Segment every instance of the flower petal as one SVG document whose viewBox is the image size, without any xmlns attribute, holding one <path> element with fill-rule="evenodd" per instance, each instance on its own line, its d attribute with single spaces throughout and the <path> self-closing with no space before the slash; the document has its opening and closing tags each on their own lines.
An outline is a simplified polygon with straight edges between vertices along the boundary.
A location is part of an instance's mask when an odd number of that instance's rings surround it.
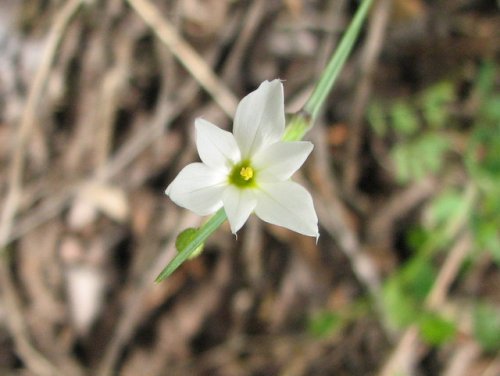
<svg viewBox="0 0 500 376">
<path fill-rule="evenodd" d="M 233 234 L 235 234 L 241 228 L 255 208 L 257 201 L 253 190 L 249 189 L 239 189 L 230 185 L 223 193 L 223 202 L 225 211 Z"/>
<path fill-rule="evenodd" d="M 218 127 L 203 119 L 199 118 L 195 120 L 196 134 L 196 141 L 198 152 L 202 161 L 207 165 L 213 168 L 221 168 L 229 169 L 231 164 L 237 163 L 240 159 L 240 152 L 233 134 Z"/>
<path fill-rule="evenodd" d="M 267 144 L 279 141 L 284 131 L 285 123 L 283 85 L 278 79 L 271 81 L 264 81 L 259 88 L 242 99 L 237 108 L 234 123 L 233 132 L 242 154 L 242 159 L 248 158 L 263 146 Z"/>
<path fill-rule="evenodd" d="M 282 181 L 290 178 L 294 172 L 299 169 L 313 149 L 313 144 L 306 141 L 299 141 L 297 142 L 278 142 L 271 145 L 257 153 L 252 159 L 252 164 L 258 173 L 258 178 L 259 182 L 266 181 Z"/>
<path fill-rule="evenodd" d="M 165 192 L 176 204 L 192 211 L 201 216 L 210 214 L 222 207 L 222 195 L 227 184 L 227 176 L 219 171 L 211 168 L 202 163 L 193 163 L 186 166 L 177 176 L 167 188 Z"/>
<path fill-rule="evenodd" d="M 292 181 L 286 181 L 282 182 L 270 183 L 261 184 L 260 189 L 257 193 L 257 205 L 255 211 L 256 215 L 263 220 L 272 224 L 278 225 L 308 236 L 313 236 L 318 238 L 319 234 L 318 229 L 318 219 L 313 204 L 312 197 L 306 189 L 300 185 Z"/>
</svg>

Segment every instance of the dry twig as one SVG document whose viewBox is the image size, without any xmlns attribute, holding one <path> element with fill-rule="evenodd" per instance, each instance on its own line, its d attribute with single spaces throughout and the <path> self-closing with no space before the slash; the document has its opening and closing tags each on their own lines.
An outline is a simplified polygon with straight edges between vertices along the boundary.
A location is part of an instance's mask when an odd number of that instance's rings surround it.
<svg viewBox="0 0 500 376">
<path fill-rule="evenodd" d="M 147 0 L 127 0 L 132 7 L 152 29 L 160 39 L 171 51 L 207 92 L 212 96 L 214 100 L 229 117 L 232 117 L 235 111 L 237 103 L 237 99 L 197 53 L 194 49 L 179 36 L 174 28 L 166 19 L 162 17 L 161 13 L 152 3 Z"/>
<path fill-rule="evenodd" d="M 326 137 L 322 134 L 324 130 L 320 128 L 314 130 L 312 134 L 316 136 L 316 157 L 318 173 L 313 179 L 315 185 L 318 189 L 316 197 L 319 204 L 316 205 L 320 222 L 335 240 L 339 247 L 350 260 L 354 272 L 360 281 L 374 297 L 376 301 L 380 301 L 376 298 L 380 295 L 380 287 L 381 283 L 376 266 L 366 253 L 363 252 L 357 234 L 347 222 L 345 218 L 346 209 L 338 199 L 338 190 L 330 171 L 327 153 Z"/>
<path fill-rule="evenodd" d="M 0 224 L 0 248 L 2 253 L 0 257 L 0 277 L 2 284 L 3 295 L 8 312 L 6 316 L 9 329 L 14 339 L 18 352 L 28 367 L 37 375 L 56 375 L 60 373 L 54 365 L 35 349 L 32 343 L 21 305 L 13 282 L 8 258 L 5 251 L 13 225 L 14 219 L 17 213 L 22 190 L 22 175 L 24 171 L 26 146 L 34 128 L 37 111 L 43 96 L 49 74 L 55 58 L 57 50 L 64 36 L 69 23 L 83 4 L 84 0 L 69 0 L 61 9 L 55 18 L 54 22 L 48 36 L 47 44 L 41 63 L 31 87 L 23 116 L 20 123 L 9 171 L 9 186 Z"/>
<path fill-rule="evenodd" d="M 352 107 L 351 116 L 349 120 L 350 126 L 350 136 L 348 141 L 347 156 L 344 172 L 344 179 L 343 184 L 346 192 L 354 192 L 353 189 L 357 183 L 360 164 L 358 159 L 358 155 L 362 139 L 362 121 L 372 88 L 373 75 L 377 65 L 377 60 L 383 45 L 385 32 L 389 17 L 392 0 L 379 0 L 376 5 L 373 12 L 368 29 L 367 36 L 360 59 L 361 63 L 361 77 L 357 87 Z"/>
<path fill-rule="evenodd" d="M 438 310 L 445 302 L 447 293 L 451 284 L 454 280 L 464 259 L 469 251 L 471 244 L 471 239 L 470 234 L 465 232 L 457 241 L 450 251 L 443 265 L 431 291 L 426 299 L 425 306 L 431 310 Z M 420 344 L 419 331 L 417 325 L 412 325 L 405 331 L 385 365 L 379 373 L 380 376 L 391 376 L 400 373 L 411 375 L 413 373 L 415 365 L 419 356 L 418 348 Z"/>
</svg>

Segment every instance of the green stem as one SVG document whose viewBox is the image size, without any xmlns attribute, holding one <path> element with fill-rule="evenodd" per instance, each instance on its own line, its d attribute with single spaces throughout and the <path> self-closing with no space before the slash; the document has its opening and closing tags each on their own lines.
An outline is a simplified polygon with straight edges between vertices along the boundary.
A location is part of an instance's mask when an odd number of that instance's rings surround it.
<svg viewBox="0 0 500 376">
<path fill-rule="evenodd" d="M 187 260 L 194 251 L 205 242 L 205 241 L 227 218 L 226 214 L 223 208 L 221 208 L 204 224 L 198 229 L 194 238 L 184 249 L 178 250 L 178 253 L 162 271 L 156 279 L 155 282 L 160 282 L 170 276 L 183 262 Z"/>
<path fill-rule="evenodd" d="M 339 45 L 321 76 L 311 96 L 303 108 L 311 117 L 312 123 L 317 117 L 319 112 L 334 84 L 355 43 L 372 4 L 374 0 L 364 0 L 357 10 L 353 19 L 343 37 Z"/>
</svg>

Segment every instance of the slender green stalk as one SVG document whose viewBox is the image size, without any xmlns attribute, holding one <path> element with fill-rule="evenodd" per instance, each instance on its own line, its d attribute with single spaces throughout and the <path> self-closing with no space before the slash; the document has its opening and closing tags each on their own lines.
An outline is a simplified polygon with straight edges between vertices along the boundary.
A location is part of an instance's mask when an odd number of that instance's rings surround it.
<svg viewBox="0 0 500 376">
<path fill-rule="evenodd" d="M 311 127 L 334 84 L 350 53 L 356 41 L 367 15 L 373 0 L 363 0 L 346 32 L 319 80 L 311 96 L 305 105 L 302 111 L 292 116 L 289 120 L 289 124 L 286 129 L 282 139 L 285 141 L 300 141 L 306 133 Z M 164 269 L 156 279 L 156 282 L 160 282 L 169 276 L 201 246 L 205 241 L 227 218 L 224 210 L 220 209 L 202 226 L 197 231 L 192 240 L 183 249 L 179 249 L 177 254 Z"/>
<path fill-rule="evenodd" d="M 372 4 L 374 0 L 364 0 L 358 8 L 354 17 L 343 37 L 339 45 L 321 76 L 311 96 L 305 105 L 304 109 L 310 116 L 313 122 L 317 117 L 321 108 L 325 101 L 327 96 L 330 92 L 354 45 Z"/>
<path fill-rule="evenodd" d="M 192 253 L 196 251 L 215 230 L 222 225 L 222 224 L 227 218 L 226 214 L 223 208 L 221 208 L 204 224 L 198 229 L 194 238 L 185 248 L 179 249 L 177 254 L 163 270 L 158 276 L 155 281 L 160 282 L 170 276 L 183 262 L 187 260 Z"/>
</svg>

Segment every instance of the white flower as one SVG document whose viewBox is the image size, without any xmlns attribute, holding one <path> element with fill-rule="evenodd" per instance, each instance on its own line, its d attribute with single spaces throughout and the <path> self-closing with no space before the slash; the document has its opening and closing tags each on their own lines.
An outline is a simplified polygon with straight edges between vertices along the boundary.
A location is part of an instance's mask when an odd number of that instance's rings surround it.
<svg viewBox="0 0 500 376">
<path fill-rule="evenodd" d="M 299 169 L 313 149 L 312 143 L 303 141 L 289 142 L 281 142 L 285 126 L 283 87 L 279 80 L 264 81 L 258 89 L 242 99 L 237 108 L 234 121 L 233 134 L 223 130 L 203 119 L 196 119 L 196 143 L 199 155 L 203 163 L 193 163 L 186 166 L 166 189 L 166 194 L 177 204 L 192 211 L 201 216 L 211 214 L 223 206 L 234 234 L 242 227 L 252 212 L 264 221 L 287 228 L 305 235 L 318 237 L 318 222 L 311 196 L 305 188 L 290 179 L 293 173 Z"/>
</svg>

